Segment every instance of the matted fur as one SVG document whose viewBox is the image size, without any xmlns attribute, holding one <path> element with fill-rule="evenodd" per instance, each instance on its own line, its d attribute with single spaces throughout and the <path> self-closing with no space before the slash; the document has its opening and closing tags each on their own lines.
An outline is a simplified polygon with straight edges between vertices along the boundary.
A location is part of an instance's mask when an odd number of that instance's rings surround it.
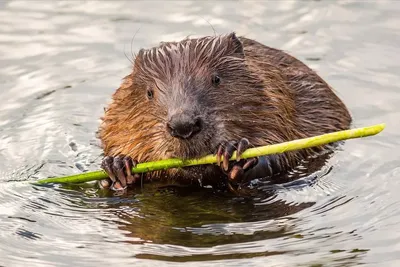
<svg viewBox="0 0 400 267">
<path fill-rule="evenodd" d="M 215 152 L 218 145 L 223 141 L 238 140 L 243 137 L 248 138 L 252 146 L 258 146 L 277 143 L 345 129 L 349 128 L 351 120 L 348 110 L 327 84 L 313 71 L 296 59 L 283 52 L 231 33 L 231 34 L 163 43 L 156 47 L 140 50 L 134 61 L 133 69 L 113 95 L 111 104 L 107 108 L 100 128 L 99 135 L 104 147 L 105 154 L 110 156 L 127 155 L 140 162 L 158 160 L 172 157 L 189 158 L 199 157 Z M 189 140 L 183 140 L 172 137 L 166 129 L 166 124 L 171 115 L 184 112 L 201 117 L 204 123 L 202 131 Z M 171 170 L 163 173 L 163 177 L 171 178 L 178 177 L 202 178 L 206 175 L 210 179 L 221 174 L 218 168 L 200 167 L 183 171 Z M 290 169 L 317 148 L 282 154 L 274 159 L 279 171 L 284 171 Z M 212 75 L 218 75 L 221 79 L 220 86 L 212 85 Z M 161 177 L 161 172 L 152 174 L 153 178 Z M 154 96 L 151 100 L 147 98 L 148 91 Z"/>
</svg>

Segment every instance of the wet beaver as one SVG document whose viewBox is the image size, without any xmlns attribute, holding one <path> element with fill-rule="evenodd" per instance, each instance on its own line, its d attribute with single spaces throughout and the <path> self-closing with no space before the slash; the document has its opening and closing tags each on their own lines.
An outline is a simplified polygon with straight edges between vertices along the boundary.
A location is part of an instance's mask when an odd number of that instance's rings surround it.
<svg viewBox="0 0 400 267">
<path fill-rule="evenodd" d="M 321 147 L 250 159 L 239 159 L 233 163 L 227 161 L 235 150 L 240 155 L 246 148 L 283 142 L 350 128 L 351 117 L 346 107 L 325 81 L 303 63 L 282 51 L 268 47 L 256 41 L 230 34 L 191 39 L 187 38 L 179 42 L 166 42 L 149 49 L 141 49 L 135 57 L 133 69 L 113 95 L 112 102 L 106 109 L 99 132 L 105 155 L 102 166 L 111 179 L 100 181 L 102 186 L 120 190 L 134 184 L 140 176 L 130 172 L 131 167 L 138 162 L 152 161 L 175 157 L 186 159 L 199 157 L 213 153 L 225 159 L 219 164 L 198 166 L 149 173 L 142 176 L 146 180 L 161 180 L 165 179 L 183 184 L 196 184 L 217 186 L 226 185 L 232 190 L 243 182 L 262 177 L 273 178 L 296 167 L 302 160 L 325 148 Z"/>
</svg>

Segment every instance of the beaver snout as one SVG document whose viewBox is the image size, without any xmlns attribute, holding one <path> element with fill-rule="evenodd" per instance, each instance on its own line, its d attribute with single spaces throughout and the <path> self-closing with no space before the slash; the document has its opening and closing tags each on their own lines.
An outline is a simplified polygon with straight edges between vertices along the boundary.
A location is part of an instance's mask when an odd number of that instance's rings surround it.
<svg viewBox="0 0 400 267">
<path fill-rule="evenodd" d="M 202 122 L 201 118 L 193 116 L 184 113 L 180 113 L 172 116 L 171 117 L 167 124 L 167 129 L 171 136 L 182 139 L 189 139 L 197 134 L 202 130 L 202 126 L 203 122 Z"/>
</svg>

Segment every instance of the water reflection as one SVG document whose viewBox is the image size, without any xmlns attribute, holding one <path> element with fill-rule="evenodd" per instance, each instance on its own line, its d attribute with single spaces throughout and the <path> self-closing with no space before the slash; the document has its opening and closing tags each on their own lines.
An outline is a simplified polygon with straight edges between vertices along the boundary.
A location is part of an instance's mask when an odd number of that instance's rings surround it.
<svg viewBox="0 0 400 267">
<path fill-rule="evenodd" d="M 324 180 L 324 176 L 328 175 L 331 167 L 318 173 L 314 172 L 307 174 L 303 172 L 292 173 L 290 181 L 294 179 L 293 175 L 304 176 L 303 178 L 284 184 L 277 185 L 259 181 L 259 185 L 255 185 L 251 191 L 246 191 L 246 195 L 238 197 L 228 193 L 216 192 L 210 188 L 194 188 L 175 186 L 157 183 L 146 184 L 122 196 L 117 196 L 112 192 L 98 189 L 92 185 L 62 185 L 58 190 L 64 194 L 63 198 L 70 201 L 71 209 L 94 208 L 107 214 L 113 214 L 113 222 L 128 239 L 130 244 L 164 244 L 191 247 L 217 247 L 223 245 L 248 243 L 278 238 L 296 238 L 295 224 L 290 216 L 314 205 L 316 201 L 295 201 L 285 199 L 285 195 L 293 197 L 297 190 Z M 317 163 L 322 164 L 328 158 L 318 157 Z M 318 189 L 323 188 L 320 183 Z M 310 189 L 307 195 L 311 196 Z M 110 221 L 108 215 L 106 221 Z M 322 166 L 313 166 L 317 168 Z M 78 193 L 82 192 L 83 196 Z"/>
</svg>

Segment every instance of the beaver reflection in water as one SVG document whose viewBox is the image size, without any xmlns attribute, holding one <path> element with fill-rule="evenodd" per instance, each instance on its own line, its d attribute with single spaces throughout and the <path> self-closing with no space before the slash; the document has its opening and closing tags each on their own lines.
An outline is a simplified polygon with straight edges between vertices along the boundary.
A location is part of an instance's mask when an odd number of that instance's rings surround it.
<svg viewBox="0 0 400 267">
<path fill-rule="evenodd" d="M 165 42 L 156 47 L 140 50 L 134 59 L 133 69 L 113 95 L 112 101 L 106 110 L 99 132 L 105 155 L 102 166 L 110 178 L 99 182 L 104 187 L 110 187 L 115 190 L 123 190 L 142 180 L 138 174 L 132 174 L 130 168 L 138 162 L 153 161 L 175 157 L 185 159 L 200 157 L 212 153 L 225 159 L 219 164 L 198 166 L 147 173 L 143 175 L 144 181 L 157 180 L 167 180 L 187 185 L 192 184 L 219 186 L 224 185 L 233 190 L 244 183 L 261 177 L 279 180 L 278 176 L 294 168 L 303 160 L 325 148 L 320 147 L 249 159 L 241 159 L 240 154 L 249 147 L 273 144 L 350 128 L 351 117 L 346 107 L 325 81 L 303 63 L 282 51 L 268 47 L 251 39 L 237 37 L 235 33 L 192 39 L 187 38 L 179 42 Z M 240 159 L 233 162 L 227 160 L 236 150 Z"/>
</svg>

